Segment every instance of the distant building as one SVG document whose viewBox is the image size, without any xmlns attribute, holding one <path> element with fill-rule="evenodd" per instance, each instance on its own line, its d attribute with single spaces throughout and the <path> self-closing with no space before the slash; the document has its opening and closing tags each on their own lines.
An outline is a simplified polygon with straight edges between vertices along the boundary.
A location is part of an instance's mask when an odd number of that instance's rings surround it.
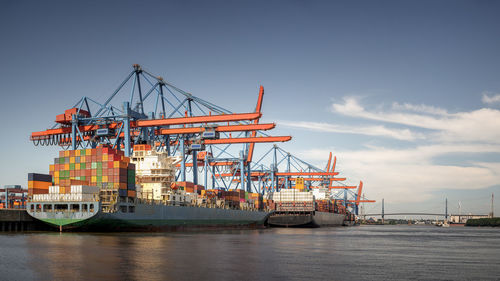
<svg viewBox="0 0 500 281">
<path fill-rule="evenodd" d="M 466 223 L 468 219 L 473 219 L 488 218 L 491 216 L 489 215 L 477 215 L 469 214 L 465 214 L 463 215 L 450 215 L 450 217 L 449 222 L 454 223 Z"/>
</svg>

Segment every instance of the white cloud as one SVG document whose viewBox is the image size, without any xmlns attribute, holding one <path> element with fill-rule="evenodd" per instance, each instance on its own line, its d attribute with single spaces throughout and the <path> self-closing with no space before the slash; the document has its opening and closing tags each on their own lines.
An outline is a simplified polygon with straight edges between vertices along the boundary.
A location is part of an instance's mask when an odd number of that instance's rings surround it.
<svg viewBox="0 0 500 281">
<path fill-rule="evenodd" d="M 409 126 L 433 130 L 429 135 L 439 141 L 458 142 L 466 141 L 471 142 L 478 141 L 490 143 L 500 143 L 500 111 L 495 109 L 484 108 L 468 112 L 450 113 L 443 109 L 430 106 L 420 105 L 417 106 L 409 104 L 401 105 L 397 103 L 393 104 L 393 109 L 401 110 L 405 109 L 420 113 L 419 114 L 396 111 L 369 111 L 364 108 L 355 97 L 345 97 L 343 103 L 334 103 L 331 108 L 333 112 L 348 116 Z"/>
<path fill-rule="evenodd" d="M 449 165 L 440 165 L 433 163 L 433 159 L 438 156 L 461 153 L 500 153 L 500 145 L 428 145 L 405 149 L 389 149 L 382 147 L 370 147 L 359 150 L 312 149 L 299 152 L 298 156 L 321 166 L 326 155 L 332 150 L 337 157 L 337 171 L 341 172 L 341 176 L 346 176 L 353 183 L 363 179 L 365 186 L 365 193 L 368 198 L 379 200 L 383 198 L 394 203 L 415 202 L 424 202 L 433 196 L 433 192 L 442 189 L 455 189 L 470 190 L 486 188 L 498 184 L 500 180 L 500 162 L 489 163 L 485 162 L 475 163 L 469 163 L 469 166 Z"/>
<path fill-rule="evenodd" d="M 394 203 L 416 203 L 425 205 L 425 201 L 431 199 L 438 190 L 478 190 L 500 184 L 500 158 L 494 162 L 472 162 L 469 157 L 477 157 L 481 154 L 500 155 L 500 110 L 485 108 L 462 112 L 451 113 L 445 109 L 425 104 L 415 105 L 407 103 L 393 103 L 389 109 L 379 105 L 364 106 L 357 97 L 345 97 L 342 101 L 333 103 L 330 110 L 334 113 L 364 119 L 376 125 L 338 125 L 314 122 L 295 122 L 285 121 L 280 124 L 294 127 L 327 132 L 350 133 L 385 137 L 412 142 L 413 147 L 396 149 L 379 146 L 365 146 L 358 150 L 312 149 L 301 151 L 297 156 L 322 168 L 326 156 L 331 150 L 338 158 L 337 170 L 350 181 L 346 184 L 356 184 L 362 179 L 366 187 L 365 192 L 367 198 L 379 200 L 383 198 Z M 451 159 L 459 157 L 464 162 L 436 163 L 436 159 Z M 487 96 L 489 101 L 494 101 L 495 97 Z M 391 128 L 391 124 L 397 124 L 397 128 Z"/>
<path fill-rule="evenodd" d="M 449 115 L 449 113 L 444 109 L 432 106 L 424 105 L 425 104 L 417 105 L 413 105 L 408 103 L 400 104 L 396 102 L 392 103 L 392 108 L 395 110 L 407 110 L 422 113 L 438 115 Z"/>
<path fill-rule="evenodd" d="M 496 94 L 491 92 L 483 92 L 482 98 L 482 102 L 488 104 L 499 103 L 500 101 L 500 94 Z"/>
<path fill-rule="evenodd" d="M 309 122 L 301 121 L 297 122 L 287 121 L 278 121 L 279 126 L 285 126 L 289 127 L 300 128 L 317 131 L 327 132 L 344 133 L 359 134 L 373 136 L 380 136 L 392 138 L 400 140 L 405 140 L 410 141 L 424 138 L 423 134 L 413 132 L 408 129 L 394 129 L 379 125 L 375 126 L 358 126 L 354 127 L 350 126 L 342 126 L 328 123 L 318 122 Z"/>
</svg>

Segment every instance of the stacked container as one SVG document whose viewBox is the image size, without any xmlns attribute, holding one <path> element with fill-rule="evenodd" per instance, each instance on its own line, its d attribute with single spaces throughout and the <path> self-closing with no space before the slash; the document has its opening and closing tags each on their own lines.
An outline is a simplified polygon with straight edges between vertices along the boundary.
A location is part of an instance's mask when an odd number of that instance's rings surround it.
<svg viewBox="0 0 500 281">
<path fill-rule="evenodd" d="M 35 194 L 46 194 L 49 192 L 49 188 L 52 184 L 52 175 L 41 174 L 33 173 L 29 173 L 28 176 L 28 196 L 31 196 Z"/>
<path fill-rule="evenodd" d="M 68 201 L 72 202 L 77 201 L 95 201 L 98 197 L 100 191 L 98 187 L 94 186 L 78 185 L 74 185 L 69 188 L 66 188 L 58 186 L 49 186 L 49 194 L 37 194 L 33 195 L 33 201 Z"/>
<path fill-rule="evenodd" d="M 130 163 L 129 157 L 124 156 L 123 151 L 116 150 L 107 146 L 101 146 L 94 149 L 68 150 L 59 152 L 59 157 L 54 159 L 54 164 L 50 165 L 50 173 L 53 177 L 53 186 L 59 186 L 59 191 L 63 193 L 70 193 L 71 185 L 80 185 L 95 186 L 104 191 L 109 191 L 110 195 L 116 194 L 121 197 L 135 197 L 135 165 Z"/>
<path fill-rule="evenodd" d="M 273 192 L 270 196 L 272 200 L 276 203 L 275 208 L 276 211 L 289 212 L 307 212 L 314 211 L 314 198 L 313 193 L 309 191 L 305 192 L 294 189 L 283 189 L 278 192 Z"/>
</svg>

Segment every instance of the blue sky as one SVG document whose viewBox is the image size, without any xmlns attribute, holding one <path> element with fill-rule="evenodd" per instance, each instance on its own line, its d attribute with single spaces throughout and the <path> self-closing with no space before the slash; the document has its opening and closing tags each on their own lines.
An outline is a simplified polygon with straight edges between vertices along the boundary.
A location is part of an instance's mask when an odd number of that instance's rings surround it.
<svg viewBox="0 0 500 281">
<path fill-rule="evenodd" d="M 499 78 L 500 50 L 500 4 L 493 1 L 199 1 L 35 1 L 2 1 L 0 8 L 0 92 L 1 141 L 0 185 L 25 183 L 28 171 L 46 172 L 48 159 L 54 158 L 56 149 L 33 147 L 28 138 L 30 132 L 48 128 L 55 117 L 84 95 L 103 100 L 113 91 L 136 63 L 195 95 L 237 112 L 246 112 L 254 109 L 259 85 L 264 85 L 266 92 L 263 108 L 263 122 L 278 122 L 272 135 L 293 135 L 293 141 L 281 147 L 315 164 L 324 166 L 329 150 L 338 156 L 338 169 L 354 184 L 363 179 L 367 196 L 377 200 L 384 198 L 391 208 L 402 210 L 409 206 L 417 210 L 437 209 L 446 196 L 454 207 L 461 200 L 463 209 L 483 213 L 488 211 L 490 193 L 500 191 L 500 83 Z M 258 145 L 259 152 L 267 150 L 268 146 Z"/>
</svg>

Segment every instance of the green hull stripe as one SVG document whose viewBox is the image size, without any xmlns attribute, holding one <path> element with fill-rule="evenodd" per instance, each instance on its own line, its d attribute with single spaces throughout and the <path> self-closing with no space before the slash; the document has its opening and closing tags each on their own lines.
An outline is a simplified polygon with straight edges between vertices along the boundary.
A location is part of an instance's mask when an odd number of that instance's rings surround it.
<svg viewBox="0 0 500 281">
<path fill-rule="evenodd" d="M 73 224 L 85 221 L 84 219 L 39 219 L 49 224 L 51 224 L 57 226 L 64 226 Z"/>
</svg>

